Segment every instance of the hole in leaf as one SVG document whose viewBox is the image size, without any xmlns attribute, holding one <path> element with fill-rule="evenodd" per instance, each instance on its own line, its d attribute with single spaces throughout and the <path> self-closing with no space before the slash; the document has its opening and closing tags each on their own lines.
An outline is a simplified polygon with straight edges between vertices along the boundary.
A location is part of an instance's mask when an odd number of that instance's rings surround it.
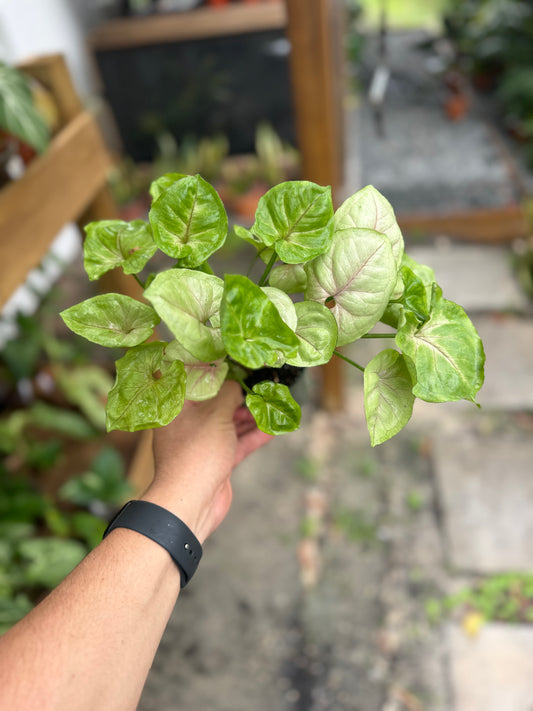
<svg viewBox="0 0 533 711">
<path fill-rule="evenodd" d="M 159 380 L 162 376 L 161 370 L 159 369 L 153 373 L 153 379 L 155 380 Z"/>
<path fill-rule="evenodd" d="M 327 298 L 325 302 L 325 305 L 330 309 L 334 308 L 336 304 L 334 297 L 331 296 Z"/>
</svg>

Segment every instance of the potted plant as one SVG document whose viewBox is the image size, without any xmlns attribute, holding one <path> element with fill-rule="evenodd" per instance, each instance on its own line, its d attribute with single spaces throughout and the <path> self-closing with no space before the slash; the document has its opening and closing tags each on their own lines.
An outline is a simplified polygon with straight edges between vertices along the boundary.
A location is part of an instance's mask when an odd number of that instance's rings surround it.
<svg viewBox="0 0 533 711">
<path fill-rule="evenodd" d="M 142 283 L 147 304 L 117 293 L 98 295 L 62 311 L 62 318 L 74 332 L 104 346 L 128 348 L 116 364 L 116 381 L 107 399 L 107 428 L 132 431 L 166 425 L 180 412 L 185 399 L 202 400 L 215 396 L 226 378 L 238 380 L 246 394 L 246 403 L 261 430 L 276 435 L 299 428 L 301 409 L 280 377 L 284 366 L 304 368 L 326 364 L 332 357 L 341 357 L 363 372 L 366 417 L 373 446 L 394 436 L 410 420 L 415 396 L 431 402 L 474 400 L 483 382 L 484 353 L 480 338 L 462 307 L 444 298 L 431 269 L 405 255 L 402 236 L 389 202 L 370 185 L 351 196 L 334 213 L 330 188 L 305 181 L 288 181 L 271 188 L 260 200 L 252 229 L 237 228 L 237 234 L 255 247 L 262 272 L 256 280 L 242 274 L 215 275 L 207 262 L 226 241 L 227 215 L 216 190 L 198 175 L 166 174 L 152 183 L 149 222 L 104 221 L 88 224 L 84 250 L 85 268 L 91 280 L 118 266 Z M 387 346 L 364 367 L 350 359 L 338 349 L 361 338 L 384 338 Z M 155 275 L 139 276 L 158 249 L 173 260 L 172 267 Z M 149 340 L 158 321 L 163 320 L 175 338 L 169 342 Z M 247 381 L 265 367 L 272 373 Z M 378 332 L 372 330 L 380 322 L 387 325 Z"/>
</svg>

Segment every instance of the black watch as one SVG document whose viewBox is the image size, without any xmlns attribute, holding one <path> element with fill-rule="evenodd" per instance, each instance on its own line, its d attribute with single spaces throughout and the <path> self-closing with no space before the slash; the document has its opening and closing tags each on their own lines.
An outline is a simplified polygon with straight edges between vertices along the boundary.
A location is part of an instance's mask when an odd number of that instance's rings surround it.
<svg viewBox="0 0 533 711">
<path fill-rule="evenodd" d="M 139 500 L 134 500 L 126 503 L 110 522 L 104 533 L 104 539 L 114 528 L 125 528 L 133 530 L 151 539 L 167 550 L 179 569 L 181 580 L 181 588 L 185 587 L 194 574 L 202 556 L 202 546 L 196 537 L 184 522 L 166 509 L 150 502 Z"/>
</svg>

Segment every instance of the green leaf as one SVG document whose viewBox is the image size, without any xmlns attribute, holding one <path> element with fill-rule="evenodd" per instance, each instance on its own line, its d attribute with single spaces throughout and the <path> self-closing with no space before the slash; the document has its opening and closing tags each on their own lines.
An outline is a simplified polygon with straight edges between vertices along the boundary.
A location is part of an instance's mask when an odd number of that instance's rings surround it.
<svg viewBox="0 0 533 711">
<path fill-rule="evenodd" d="M 317 258 L 306 266 L 308 283 L 305 296 L 307 300 L 313 300 L 332 305 L 331 310 L 337 322 L 338 330 L 338 347 L 354 341 L 369 331 L 380 320 L 397 282 L 397 270 L 390 243 L 384 235 L 373 230 L 363 229 L 346 229 L 335 232 L 332 245 L 328 253 Z"/>
<path fill-rule="evenodd" d="M 135 347 L 129 350 L 124 357 L 117 361 L 117 376 L 115 384 L 109 394 L 106 411 L 107 417 L 106 423 L 108 431 L 115 429 L 134 431 L 162 426 L 170 423 L 182 409 L 185 396 L 186 378 L 183 364 L 177 360 L 168 365 L 163 362 L 165 348 L 168 344 L 161 342 L 153 342 Z"/>
<path fill-rule="evenodd" d="M 293 358 L 289 358 L 287 362 L 293 365 L 301 367 L 308 367 L 320 365 L 329 362 L 333 354 L 337 340 L 337 325 L 334 317 L 329 308 L 315 301 L 303 301 L 295 304 L 297 323 L 295 332 L 299 340 L 298 354 Z"/>
<path fill-rule="evenodd" d="M 160 319 L 151 307 L 125 295 L 112 293 L 95 296 L 67 309 L 60 313 L 67 326 L 75 333 L 103 346 L 118 347 L 135 346 L 146 340 L 153 332 L 154 327 L 159 323 Z"/>
<path fill-rule="evenodd" d="M 121 454 L 114 447 L 104 446 L 90 465 L 90 470 L 78 476 L 73 477 L 63 484 L 59 492 L 62 499 L 81 506 L 86 506 L 97 501 L 113 505 L 121 505 L 132 492 L 132 488 L 125 478 L 125 465 Z"/>
<path fill-rule="evenodd" d="M 284 323 L 289 326 L 292 331 L 296 328 L 297 320 L 295 305 L 289 296 L 284 291 L 270 286 L 271 287 L 260 287 L 262 292 L 267 295 L 269 299 L 275 306 Z"/>
<path fill-rule="evenodd" d="M 96 431 L 84 417 L 71 410 L 53 406 L 41 401 L 36 401 L 29 410 L 27 424 L 49 431 L 57 432 L 73 439 L 89 439 L 95 436 Z"/>
<path fill-rule="evenodd" d="M 217 277 L 189 269 L 171 269 L 157 275 L 144 294 L 164 321 L 176 339 L 196 358 L 205 362 L 217 361 L 226 354 L 220 330 L 220 308 L 224 286 L 222 280 Z"/>
<path fill-rule="evenodd" d="M 236 361 L 249 368 L 259 368 L 265 365 L 275 366 L 280 352 L 286 358 L 294 357 L 297 352 L 298 340 L 295 334 L 284 322 L 275 306 L 259 287 L 244 276 L 236 275 L 226 275 L 224 297 L 222 301 L 221 318 L 222 337 L 229 355 Z"/>
<path fill-rule="evenodd" d="M 179 173 L 168 173 L 153 181 L 150 186 L 149 191 L 153 201 L 157 200 L 167 189 L 187 175 Z"/>
<path fill-rule="evenodd" d="M 200 265 L 224 243 L 227 233 L 227 216 L 220 198 L 212 186 L 197 175 L 184 177 L 173 184 L 153 203 L 149 216 L 156 244 L 165 254 L 181 260 L 181 266 L 193 268 Z"/>
<path fill-rule="evenodd" d="M 282 261 L 292 264 L 305 262 L 327 251 L 331 243 L 333 228 L 333 210 L 330 187 L 323 187 L 307 181 L 289 181 L 273 187 L 259 200 L 252 232 L 267 246 L 273 246 Z"/>
<path fill-rule="evenodd" d="M 27 562 L 25 573 L 26 582 L 31 585 L 41 585 L 52 589 L 61 582 L 81 561 L 85 557 L 87 550 L 83 544 L 73 540 L 41 537 L 24 541 L 19 544 L 19 553 Z"/>
<path fill-rule="evenodd" d="M 398 351 L 391 349 L 382 350 L 365 368 L 364 375 L 364 401 L 366 418 L 372 446 L 382 443 L 398 433 L 407 423 L 411 417 L 415 397 L 412 392 L 413 385 L 409 370 L 403 357 Z"/>
<path fill-rule="evenodd" d="M 0 128 L 11 134 L 31 146 L 41 154 L 47 147 L 49 142 L 49 130 L 43 118 L 35 107 L 29 83 L 25 76 L 17 69 L 0 62 Z"/>
<path fill-rule="evenodd" d="M 335 214 L 335 231 L 352 228 L 362 228 L 374 230 L 386 235 L 390 241 L 397 267 L 401 264 L 404 246 L 402 234 L 395 217 L 394 211 L 388 200 L 372 186 L 368 185 L 347 199 L 338 209 Z"/>
<path fill-rule="evenodd" d="M 265 264 L 268 264 L 275 250 L 266 246 L 259 238 L 254 235 L 252 231 L 243 227 L 238 225 L 234 225 L 233 228 L 235 235 L 244 241 L 256 248 L 259 256 Z"/>
<path fill-rule="evenodd" d="M 165 360 L 171 361 L 178 360 L 183 363 L 187 378 L 185 399 L 195 401 L 201 401 L 215 397 L 224 382 L 228 369 L 228 364 L 222 359 L 211 362 L 204 362 L 196 358 L 184 347 L 177 341 L 171 341 L 165 350 Z"/>
<path fill-rule="evenodd" d="M 266 381 L 254 385 L 252 393 L 246 396 L 246 404 L 253 416 L 259 429 L 268 434 L 277 435 L 296 430 L 299 426 L 301 418 L 301 408 L 293 398 L 287 386 L 270 381 Z"/>
<path fill-rule="evenodd" d="M 413 389 L 414 394 L 424 400 L 431 402 L 442 402 L 466 399 L 475 402 L 475 397 L 483 382 L 483 374 L 485 357 L 482 343 L 472 323 L 462 308 L 453 302 L 443 299 L 441 290 L 438 289 L 432 305 L 429 319 L 421 326 L 416 316 L 411 312 L 405 313 L 405 321 L 396 334 L 396 344 L 413 363 L 412 367 L 416 375 L 416 384 Z"/>
<path fill-rule="evenodd" d="M 84 266 L 90 280 L 95 280 L 105 273 L 117 267 L 121 266 L 125 274 L 138 274 L 158 249 L 153 239 L 150 225 L 142 220 L 135 220 L 130 223 L 120 220 L 106 220 L 90 223 L 85 227 L 86 235 L 84 243 Z"/>
<path fill-rule="evenodd" d="M 302 292 L 304 292 L 307 286 L 307 274 L 304 264 L 282 264 L 273 268 L 269 277 L 269 282 L 270 286 L 283 290 L 288 294 Z"/>
<path fill-rule="evenodd" d="M 27 595 L 23 593 L 19 593 L 15 597 L 11 598 L 0 599 L 0 636 L 5 633 L 8 629 L 25 616 L 34 606 Z"/>
<path fill-rule="evenodd" d="M 78 407 L 94 427 L 101 429 L 105 429 L 105 404 L 107 395 L 113 384 L 113 379 L 107 371 L 97 365 L 82 365 L 71 367 L 66 367 L 60 364 L 53 367 L 53 374 L 59 389 L 70 403 Z"/>
<path fill-rule="evenodd" d="M 83 511 L 73 513 L 71 520 L 73 532 L 76 536 L 82 539 L 87 545 L 91 549 L 95 548 L 101 541 L 104 533 L 107 527 L 107 522 L 88 512 Z"/>
</svg>

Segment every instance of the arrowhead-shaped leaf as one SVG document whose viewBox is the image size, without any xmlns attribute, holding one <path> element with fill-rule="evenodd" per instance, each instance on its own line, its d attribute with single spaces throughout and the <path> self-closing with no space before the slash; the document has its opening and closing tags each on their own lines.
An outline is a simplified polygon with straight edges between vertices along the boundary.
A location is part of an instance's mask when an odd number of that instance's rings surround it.
<svg viewBox="0 0 533 711">
<path fill-rule="evenodd" d="M 170 185 L 153 203 L 149 216 L 156 244 L 165 254 L 181 260 L 180 265 L 193 268 L 200 265 L 225 242 L 227 231 L 227 216 L 220 198 L 212 186 L 197 175 L 185 177 Z"/>
<path fill-rule="evenodd" d="M 372 186 L 368 185 L 347 199 L 338 209 L 335 214 L 335 231 L 350 228 L 362 228 L 371 229 L 386 235 L 391 242 L 392 250 L 397 266 L 401 264 L 404 246 L 402 234 L 395 217 L 394 211 L 388 200 Z"/>
<path fill-rule="evenodd" d="M 155 326 L 159 323 L 160 319 L 151 307 L 125 295 L 111 293 L 95 296 L 65 310 L 60 314 L 67 326 L 75 333 L 103 346 L 114 347 L 136 346 L 146 340 L 152 333 Z"/>
<path fill-rule="evenodd" d="M 178 360 L 183 363 L 187 377 L 185 398 L 188 400 L 200 401 L 212 398 L 218 393 L 225 379 L 228 369 L 228 364 L 222 360 L 207 363 L 201 361 L 195 357 L 177 341 L 172 341 L 165 350 L 165 360 L 171 361 Z"/>
<path fill-rule="evenodd" d="M 295 330 L 297 322 L 297 317 L 295 307 L 295 305 L 291 299 L 284 291 L 270 286 L 271 287 L 260 287 L 277 309 L 283 321 L 293 331 Z"/>
<path fill-rule="evenodd" d="M 409 370 L 403 357 L 398 351 L 391 349 L 382 350 L 364 369 L 364 398 L 366 418 L 372 446 L 382 443 L 393 436 L 405 426 L 411 417 L 415 397 L 412 391 L 413 385 Z"/>
<path fill-rule="evenodd" d="M 186 175 L 179 173 L 168 173 L 158 178 L 151 183 L 149 190 L 151 196 L 154 201 L 171 186 L 186 176 Z"/>
<path fill-rule="evenodd" d="M 219 314 L 224 285 L 220 278 L 197 271 L 186 269 L 171 269 L 157 275 L 144 294 L 164 321 L 177 340 L 195 357 L 205 362 L 209 362 L 222 358 L 225 354 L 220 328 Z"/>
<path fill-rule="evenodd" d="M 329 308 L 315 301 L 305 301 L 294 304 L 297 316 L 297 323 L 295 332 L 299 340 L 299 346 L 297 355 L 287 361 L 289 364 L 301 367 L 308 367 L 320 365 L 328 362 L 331 358 L 337 342 L 337 325 L 334 317 Z"/>
<path fill-rule="evenodd" d="M 132 348 L 116 363 L 117 371 L 116 382 L 109 394 L 106 411 L 107 418 L 106 423 L 108 431 L 116 429 L 127 431 L 134 431 L 163 426 L 171 422 L 181 411 L 185 399 L 186 377 L 184 366 L 180 361 L 165 362 L 164 355 L 167 344 L 162 342 L 153 342 Z"/>
<path fill-rule="evenodd" d="M 308 283 L 305 296 L 307 300 L 312 300 L 333 305 L 331 310 L 337 322 L 339 346 L 352 342 L 368 332 L 380 319 L 386 307 L 397 280 L 396 266 L 389 240 L 382 234 L 372 230 L 362 229 L 348 229 L 335 232 L 333 242 L 329 251 L 306 265 Z"/>
<path fill-rule="evenodd" d="M 266 381 L 254 385 L 252 393 L 246 396 L 246 404 L 253 416 L 259 429 L 268 434 L 277 435 L 296 430 L 299 426 L 301 418 L 301 408 L 293 398 L 287 386 L 270 381 Z"/>
<path fill-rule="evenodd" d="M 298 339 L 292 330 L 284 323 L 277 309 L 263 291 L 246 277 L 238 275 L 228 275 L 225 279 L 225 288 L 221 312 L 221 321 L 222 337 L 228 353 L 232 358 L 246 367 L 257 369 L 265 365 L 275 366 L 280 352 L 286 358 L 295 356 L 298 348 Z"/>
<path fill-rule="evenodd" d="M 260 199 L 252 231 L 263 243 L 274 248 L 281 260 L 286 263 L 293 264 L 305 262 L 327 251 L 331 242 L 333 229 L 333 209 L 330 188 L 320 186 L 307 181 L 289 181 L 273 187 Z"/>
<path fill-rule="evenodd" d="M 103 274 L 116 267 L 121 266 L 126 274 L 138 274 L 158 249 L 153 239 L 150 225 L 142 220 L 135 220 L 130 223 L 120 220 L 105 220 L 91 223 L 85 227 L 86 233 L 86 238 L 84 242 L 84 266 L 90 280 L 96 280 Z"/>
<path fill-rule="evenodd" d="M 275 287 L 282 290 L 288 294 L 301 292 L 305 291 L 307 284 L 307 273 L 303 264 L 282 264 L 273 268 L 269 277 L 269 282 L 270 286 Z"/>
<path fill-rule="evenodd" d="M 268 264 L 274 252 L 274 249 L 265 245 L 259 238 L 254 235 L 252 231 L 239 225 L 234 225 L 233 229 L 236 236 L 247 243 L 255 247 L 257 251 L 257 254 L 265 264 Z"/>
<path fill-rule="evenodd" d="M 412 361 L 417 381 L 413 389 L 414 394 L 424 400 L 431 402 L 442 402 L 466 399 L 475 402 L 475 397 L 483 383 L 485 358 L 482 343 L 475 328 L 462 308 L 455 303 L 442 298 L 442 292 L 438 289 L 432 304 L 429 319 L 421 326 L 416 316 L 411 312 L 406 312 L 405 321 L 398 331 L 396 337 L 396 343 L 405 355 Z"/>
</svg>

